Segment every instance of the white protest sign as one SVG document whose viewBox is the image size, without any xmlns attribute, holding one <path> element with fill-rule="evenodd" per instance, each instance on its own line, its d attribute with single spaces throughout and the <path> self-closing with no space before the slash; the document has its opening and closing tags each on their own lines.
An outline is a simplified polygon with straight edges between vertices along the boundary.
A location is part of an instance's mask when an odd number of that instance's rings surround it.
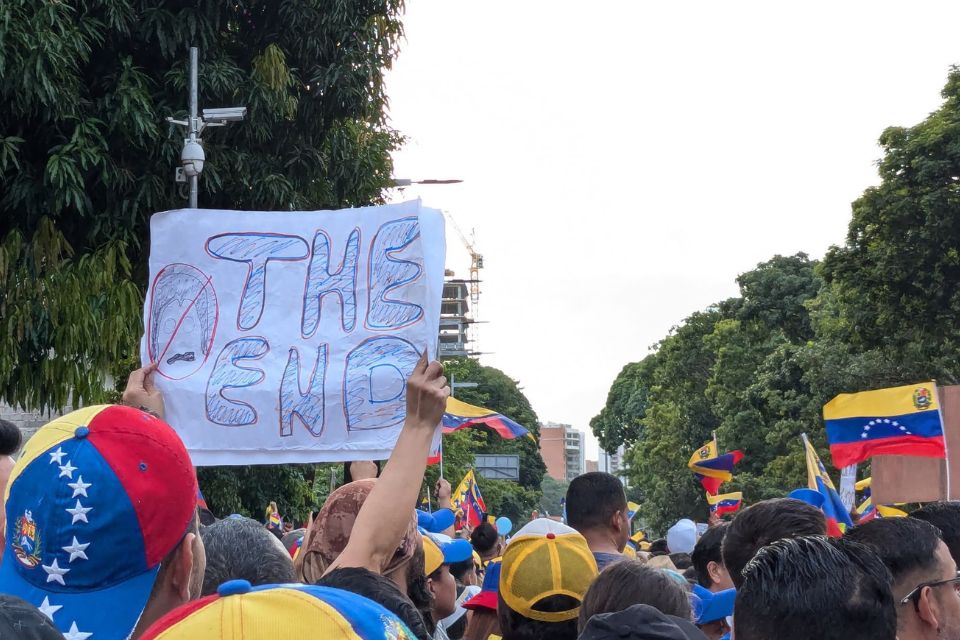
<svg viewBox="0 0 960 640">
<path fill-rule="evenodd" d="M 180 210 L 158 213 L 151 218 L 150 285 L 145 299 L 142 361 L 158 363 L 157 383 L 163 393 L 167 421 L 179 432 L 197 466 L 386 459 L 395 444 L 405 414 L 405 381 L 425 347 L 431 356 L 436 354 L 445 251 L 443 215 L 415 202 L 338 211 L 296 212 L 249 212 L 210 210 Z"/>
</svg>

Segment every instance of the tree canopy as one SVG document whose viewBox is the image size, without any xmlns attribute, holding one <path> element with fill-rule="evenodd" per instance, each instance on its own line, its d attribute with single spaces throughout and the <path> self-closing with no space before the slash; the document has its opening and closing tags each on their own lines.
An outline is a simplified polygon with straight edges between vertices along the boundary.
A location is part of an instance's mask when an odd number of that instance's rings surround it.
<svg viewBox="0 0 960 640">
<path fill-rule="evenodd" d="M 610 451 L 627 442 L 630 479 L 644 496 L 642 514 L 650 525 L 660 530 L 682 516 L 706 517 L 704 494 L 685 465 L 690 455 L 716 432 L 723 450 L 740 449 L 745 455 L 734 481 L 723 490 L 743 490 L 746 503 L 781 495 L 805 483 L 805 468 L 799 434 L 805 431 L 828 463 L 821 407 L 836 394 L 933 379 L 945 385 L 960 380 L 956 366 L 960 336 L 960 295 L 954 285 L 960 276 L 960 68 L 952 68 L 940 108 L 916 126 L 888 128 L 881 136 L 880 186 L 868 188 L 854 203 L 846 244 L 832 247 L 820 264 L 804 255 L 776 256 L 737 278 L 741 295 L 718 303 L 683 320 L 643 360 L 626 365 L 611 387 L 607 403 L 590 424 L 604 448 Z"/>
</svg>

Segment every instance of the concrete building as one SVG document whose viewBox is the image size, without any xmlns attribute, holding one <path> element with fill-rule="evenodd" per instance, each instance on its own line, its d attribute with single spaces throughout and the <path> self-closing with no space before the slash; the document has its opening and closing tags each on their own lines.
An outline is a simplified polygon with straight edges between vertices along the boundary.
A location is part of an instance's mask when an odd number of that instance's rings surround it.
<svg viewBox="0 0 960 640">
<path fill-rule="evenodd" d="M 589 473 L 591 472 L 595 472 L 599 471 L 598 460 L 586 460 L 586 465 L 585 472 Z"/>
<path fill-rule="evenodd" d="M 547 474 L 558 481 L 569 481 L 584 472 L 586 467 L 585 454 L 585 435 L 568 424 L 547 423 L 540 426 L 540 451 L 547 468 Z"/>
<path fill-rule="evenodd" d="M 446 358 L 466 357 L 475 354 L 470 347 L 469 327 L 473 324 L 473 320 L 470 316 L 469 295 L 468 281 L 452 278 L 453 273 L 448 270 L 442 294 L 439 330 L 439 355 L 441 359 Z"/>
<path fill-rule="evenodd" d="M 600 449 L 598 464 L 598 470 L 606 472 L 619 477 L 626 487 L 627 484 L 625 454 L 625 447 L 621 444 L 614 453 L 608 453 Z"/>
</svg>

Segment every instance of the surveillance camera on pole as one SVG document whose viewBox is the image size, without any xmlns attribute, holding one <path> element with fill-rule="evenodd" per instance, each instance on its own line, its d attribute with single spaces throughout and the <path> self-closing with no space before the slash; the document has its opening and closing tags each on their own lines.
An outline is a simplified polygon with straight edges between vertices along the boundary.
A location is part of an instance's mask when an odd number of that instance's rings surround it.
<svg viewBox="0 0 960 640">
<path fill-rule="evenodd" d="M 189 182 L 189 208 L 197 208 L 198 178 L 202 172 L 205 160 L 205 155 L 199 135 L 205 127 L 224 126 L 229 122 L 237 122 L 243 120 L 246 114 L 246 107 L 235 107 L 203 109 L 202 117 L 198 116 L 198 48 L 190 47 L 190 76 L 189 121 L 176 120 L 170 117 L 166 118 L 168 122 L 185 127 L 189 136 L 184 139 L 184 144 L 181 154 L 181 166 L 176 169 L 175 178 L 177 182 Z"/>
</svg>

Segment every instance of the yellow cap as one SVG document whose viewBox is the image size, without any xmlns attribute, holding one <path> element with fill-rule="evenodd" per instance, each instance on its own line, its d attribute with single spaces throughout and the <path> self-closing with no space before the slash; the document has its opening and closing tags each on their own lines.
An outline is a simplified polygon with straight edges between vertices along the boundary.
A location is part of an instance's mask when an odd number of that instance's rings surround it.
<svg viewBox="0 0 960 640">
<path fill-rule="evenodd" d="M 436 543 L 428 535 L 420 535 L 423 541 L 424 555 L 424 575 L 429 576 L 442 566 L 444 560 L 442 551 Z"/>
<path fill-rule="evenodd" d="M 623 555 L 634 559 L 637 557 L 636 552 L 632 545 L 628 544 L 624 546 Z"/>
<path fill-rule="evenodd" d="M 579 611 L 579 604 L 588 587 L 598 572 L 595 559 L 582 535 L 570 527 L 546 518 L 541 518 L 531 522 L 519 530 L 508 545 L 503 557 L 499 587 L 500 595 L 510 609 L 525 617 L 542 622 L 560 622 L 577 618 Z M 576 599 L 577 605 L 564 611 L 549 612 L 536 610 L 536 605 L 547 598 L 560 595 Z"/>
</svg>

